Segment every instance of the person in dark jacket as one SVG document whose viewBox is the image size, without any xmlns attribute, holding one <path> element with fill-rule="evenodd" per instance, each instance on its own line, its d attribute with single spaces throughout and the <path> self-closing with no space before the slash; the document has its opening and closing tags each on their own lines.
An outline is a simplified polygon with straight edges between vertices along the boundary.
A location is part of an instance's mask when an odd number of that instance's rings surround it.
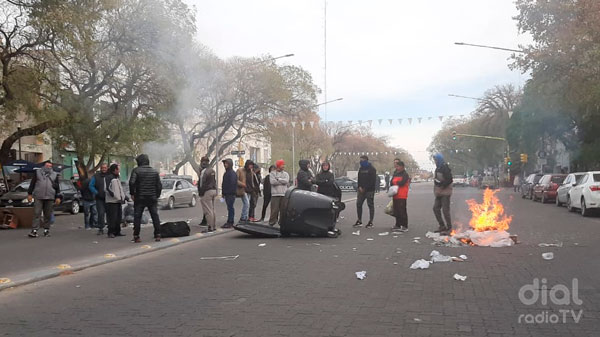
<svg viewBox="0 0 600 337">
<path fill-rule="evenodd" d="M 100 165 L 100 172 L 96 172 L 90 181 L 89 186 L 90 191 L 94 194 L 96 203 L 97 214 L 98 224 L 98 235 L 103 235 L 106 221 L 106 215 L 105 192 L 105 187 L 107 184 L 108 166 L 105 162 Z"/>
<path fill-rule="evenodd" d="M 269 174 L 265 175 L 265 177 L 263 180 L 263 205 L 262 209 L 261 218 L 257 221 L 261 222 L 264 221 L 266 213 L 267 207 L 268 207 L 271 200 L 272 193 L 271 195 L 270 173 L 276 168 L 275 165 L 271 165 L 268 170 Z"/>
<path fill-rule="evenodd" d="M 86 179 L 77 181 L 76 185 L 82 196 L 83 209 L 85 229 L 90 230 L 98 226 L 98 217 L 95 197 L 89 187 L 91 179 L 87 177 Z"/>
<path fill-rule="evenodd" d="M 353 227 L 358 227 L 362 226 L 362 207 L 366 199 L 369 210 L 369 221 L 365 228 L 373 228 L 373 222 L 375 209 L 374 206 L 374 197 L 377 181 L 377 177 L 376 170 L 371 163 L 369 163 L 367 155 L 360 156 L 360 168 L 358 174 L 357 213 L 358 218 Z"/>
<path fill-rule="evenodd" d="M 155 169 L 150 166 L 149 157 L 145 154 L 140 154 L 136 159 L 138 166 L 132 170 L 129 185 L 131 198 L 134 202 L 134 230 L 132 242 L 138 243 L 141 242 L 140 238 L 141 220 L 144 209 L 147 208 L 151 216 L 153 224 L 155 241 L 160 241 L 160 221 L 158 213 L 158 200 L 162 191 L 162 186 L 159 174 Z"/>
<path fill-rule="evenodd" d="M 313 183 L 314 178 L 312 173 L 309 169 L 310 161 L 306 160 L 300 160 L 299 163 L 300 170 L 298 171 L 297 178 L 297 188 L 302 190 L 311 191 Z"/>
<path fill-rule="evenodd" d="M 257 220 L 255 217 L 255 210 L 258 199 L 260 192 L 260 180 L 256 174 L 255 167 L 256 165 L 252 161 L 248 160 L 245 165 L 246 183 L 246 193 L 249 198 L 249 203 L 248 220 L 252 222 L 256 222 Z M 250 162 L 250 164 L 247 163 Z"/>
<path fill-rule="evenodd" d="M 229 228 L 233 227 L 234 221 L 234 217 L 235 213 L 234 204 L 236 198 L 236 194 L 238 186 L 238 180 L 237 175 L 235 171 L 233 171 L 233 161 L 230 159 L 226 159 L 222 161 L 225 168 L 225 172 L 223 176 L 222 187 L 222 194 L 225 201 L 227 205 L 228 213 L 228 217 L 227 222 L 220 228 Z"/>
<path fill-rule="evenodd" d="M 395 226 L 391 229 L 394 231 L 399 231 L 404 232 L 408 231 L 407 199 L 410 182 L 410 177 L 406 171 L 404 162 L 397 158 L 394 161 L 395 170 L 391 178 L 391 186 L 398 186 L 398 192 L 393 197 L 393 202 L 394 216 L 396 220 Z"/>
<path fill-rule="evenodd" d="M 330 164 L 327 162 L 323 162 L 321 165 L 321 172 L 317 174 L 316 179 L 316 183 L 318 186 L 317 192 L 324 195 L 334 198 L 336 198 L 336 194 L 335 181 L 334 175 L 330 169 Z"/>
<path fill-rule="evenodd" d="M 32 229 L 28 236 L 34 238 L 38 236 L 37 232 L 40 226 L 41 218 L 43 212 L 43 218 L 44 236 L 50 236 L 49 231 L 53 216 L 53 211 L 54 204 L 58 205 L 61 201 L 59 182 L 59 177 L 58 173 L 54 172 L 52 162 L 46 161 L 44 166 L 36 171 L 30 183 L 27 199 L 30 203 L 34 199 L 34 218 L 32 224 Z"/>
<path fill-rule="evenodd" d="M 434 213 L 440 227 L 434 232 L 441 233 L 449 233 L 452 229 L 452 225 L 450 211 L 450 198 L 452 194 L 452 187 L 453 179 L 451 171 L 448 165 L 445 161 L 442 155 L 438 153 L 433 156 L 433 158 L 436 164 L 436 169 L 434 175 L 434 191 L 435 199 L 433 209 Z M 442 216 L 442 210 L 443 212 L 443 219 Z M 446 222 L 444 224 L 444 218 Z"/>
<path fill-rule="evenodd" d="M 217 193 L 217 186 L 215 172 L 209 165 L 210 161 L 208 157 L 201 157 L 201 167 L 202 169 L 199 175 L 198 188 L 203 213 L 208 225 L 206 232 L 212 232 L 216 230 L 215 200 Z"/>
</svg>

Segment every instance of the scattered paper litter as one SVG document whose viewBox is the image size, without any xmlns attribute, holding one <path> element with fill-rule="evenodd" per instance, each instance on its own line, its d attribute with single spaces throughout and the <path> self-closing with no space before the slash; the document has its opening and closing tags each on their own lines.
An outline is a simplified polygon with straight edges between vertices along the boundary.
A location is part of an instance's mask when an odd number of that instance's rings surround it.
<svg viewBox="0 0 600 337">
<path fill-rule="evenodd" d="M 352 248 L 353 251 L 356 251 L 358 249 L 356 248 Z"/>
<path fill-rule="evenodd" d="M 420 237 L 414 237 L 413 240 L 419 240 L 422 238 Z"/>
<path fill-rule="evenodd" d="M 414 240 L 411 242 L 415 243 L 420 244 L 420 241 L 418 240 Z"/>
<path fill-rule="evenodd" d="M 421 322 L 423 320 L 419 318 L 414 318 L 413 320 L 417 322 Z"/>
<path fill-rule="evenodd" d="M 557 243 L 541 243 L 537 245 L 540 247 L 563 247 L 563 243 L 561 242 Z"/>
<path fill-rule="evenodd" d="M 265 247 L 266 245 L 266 243 L 262 243 L 257 246 L 261 247 Z"/>
<path fill-rule="evenodd" d="M 359 280 L 362 280 L 366 278 L 366 271 L 358 271 L 360 272 L 355 272 L 356 276 Z"/>
<path fill-rule="evenodd" d="M 353 235 L 355 235 L 359 236 L 360 234 L 360 230 L 355 231 L 357 232 L 352 232 Z"/>
<path fill-rule="evenodd" d="M 381 236 L 385 236 L 389 235 L 389 232 L 382 232 L 377 235 Z"/>
<path fill-rule="evenodd" d="M 548 253 L 543 253 L 542 256 L 545 260 L 552 260 L 554 258 L 554 254 L 551 252 L 546 252 Z"/>
<path fill-rule="evenodd" d="M 437 250 L 433 250 L 430 254 L 431 258 L 432 258 L 432 262 L 451 262 L 452 260 L 452 258 L 453 257 L 440 254 Z"/>
<path fill-rule="evenodd" d="M 367 238 L 367 241 L 372 241 L 375 239 L 371 238 Z"/>
<path fill-rule="evenodd" d="M 393 238 L 398 238 L 398 236 L 396 235 L 394 235 Z"/>
<path fill-rule="evenodd" d="M 430 265 L 431 262 L 423 259 L 422 259 L 415 261 L 410 267 L 410 269 L 428 269 Z"/>
<path fill-rule="evenodd" d="M 398 265 L 398 262 L 395 262 L 392 264 L 397 265 Z"/>
<path fill-rule="evenodd" d="M 98 241 L 93 241 L 93 244 L 98 244 Z"/>
<path fill-rule="evenodd" d="M 460 258 L 464 260 L 467 260 L 469 258 L 467 256 L 463 254 L 464 255 L 459 255 L 459 259 Z"/>
<path fill-rule="evenodd" d="M 465 281 L 467 278 L 467 276 L 463 276 L 456 273 L 455 273 L 453 277 L 454 277 L 455 280 Z"/>
<path fill-rule="evenodd" d="M 452 257 L 452 261 L 457 262 L 465 262 L 463 261 L 465 260 L 458 257 Z"/>
</svg>

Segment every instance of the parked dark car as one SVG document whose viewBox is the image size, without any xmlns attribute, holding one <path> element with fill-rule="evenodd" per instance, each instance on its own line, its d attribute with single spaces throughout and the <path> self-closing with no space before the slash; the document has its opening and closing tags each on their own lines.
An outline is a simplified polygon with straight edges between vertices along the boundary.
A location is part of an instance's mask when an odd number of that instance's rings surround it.
<svg viewBox="0 0 600 337">
<path fill-rule="evenodd" d="M 533 188 L 533 201 L 540 200 L 543 204 L 550 200 L 554 201 L 556 198 L 558 186 L 566 179 L 566 174 L 545 174 Z"/>
<path fill-rule="evenodd" d="M 340 190 L 345 191 L 357 191 L 358 189 L 358 182 L 345 176 L 335 178 L 335 183 L 339 186 Z"/>
<path fill-rule="evenodd" d="M 567 202 L 568 194 L 570 190 L 576 183 L 585 173 L 581 172 L 579 173 L 573 173 L 569 174 L 558 188 L 556 197 L 555 201 L 556 205 L 560 207 Z"/>
<path fill-rule="evenodd" d="M 521 194 L 522 198 L 527 198 L 532 199 L 533 197 L 533 186 L 535 186 L 543 176 L 543 174 L 539 173 L 533 173 L 535 174 L 531 174 L 526 178 L 521 187 Z"/>
<path fill-rule="evenodd" d="M 68 212 L 75 214 L 79 213 L 81 204 L 81 195 L 71 181 L 67 180 L 59 180 L 60 192 L 63 197 L 62 202 L 58 205 L 54 205 L 54 210 Z M 30 179 L 22 182 L 11 190 L 0 197 L 0 206 L 5 207 L 25 207 L 33 205 L 27 201 L 27 192 L 31 181 Z"/>
</svg>

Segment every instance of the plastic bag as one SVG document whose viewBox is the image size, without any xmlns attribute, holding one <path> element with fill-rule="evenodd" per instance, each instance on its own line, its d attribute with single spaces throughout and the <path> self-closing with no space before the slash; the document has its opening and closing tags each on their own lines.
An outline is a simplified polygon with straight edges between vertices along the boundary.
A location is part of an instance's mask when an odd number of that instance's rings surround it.
<svg viewBox="0 0 600 337">
<path fill-rule="evenodd" d="M 390 215 L 390 216 L 394 216 L 393 201 L 392 199 L 387 205 L 384 210 L 384 213 Z"/>
<path fill-rule="evenodd" d="M 391 185 L 387 193 L 387 196 L 390 197 L 394 197 L 398 192 L 399 187 L 396 185 Z"/>
</svg>

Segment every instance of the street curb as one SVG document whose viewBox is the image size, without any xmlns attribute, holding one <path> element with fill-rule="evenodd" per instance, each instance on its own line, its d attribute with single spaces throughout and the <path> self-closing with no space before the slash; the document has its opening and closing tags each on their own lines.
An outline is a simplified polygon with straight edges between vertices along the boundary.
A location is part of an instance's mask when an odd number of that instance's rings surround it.
<svg viewBox="0 0 600 337">
<path fill-rule="evenodd" d="M 210 234 L 197 233 L 186 237 L 172 238 L 165 238 L 160 242 L 153 242 L 150 244 L 136 244 L 135 248 L 124 249 L 111 254 L 111 253 L 89 258 L 70 265 L 62 265 L 54 267 L 46 267 L 29 273 L 17 274 L 6 283 L 0 284 L 0 291 L 25 285 L 60 276 L 64 273 L 70 274 L 74 272 L 114 262 L 141 255 L 165 249 L 171 247 L 198 240 L 212 237 L 235 231 L 232 229 L 225 230 L 219 229 L 215 232 Z"/>
</svg>

